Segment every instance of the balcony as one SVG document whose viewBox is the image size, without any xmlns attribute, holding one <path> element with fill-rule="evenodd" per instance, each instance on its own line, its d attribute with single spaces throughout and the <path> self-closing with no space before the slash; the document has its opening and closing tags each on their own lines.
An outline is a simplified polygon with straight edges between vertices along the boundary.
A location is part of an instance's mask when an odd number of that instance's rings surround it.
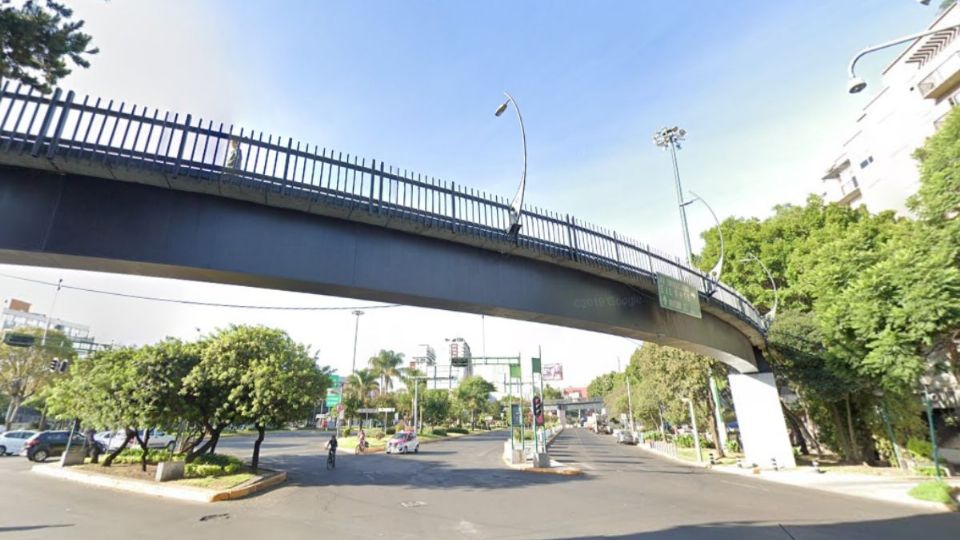
<svg viewBox="0 0 960 540">
<path fill-rule="evenodd" d="M 848 206 L 857 200 L 861 197 L 861 192 L 856 178 L 853 177 L 839 185 L 842 197 L 836 202 L 841 205 Z"/>
<path fill-rule="evenodd" d="M 960 50 L 947 57 L 941 64 L 925 77 L 917 84 L 917 88 L 923 98 L 930 99 L 940 99 L 946 95 L 960 83 Z"/>
</svg>

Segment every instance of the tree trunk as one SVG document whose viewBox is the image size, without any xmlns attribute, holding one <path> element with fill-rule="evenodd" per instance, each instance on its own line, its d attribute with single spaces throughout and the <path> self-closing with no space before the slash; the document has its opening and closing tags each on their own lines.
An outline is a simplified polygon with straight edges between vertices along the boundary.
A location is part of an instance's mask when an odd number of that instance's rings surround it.
<svg viewBox="0 0 960 540">
<path fill-rule="evenodd" d="M 126 448 L 129 443 L 136 435 L 136 431 L 128 428 L 124 431 L 126 436 L 124 442 L 117 448 L 110 453 L 105 459 L 102 464 L 103 467 L 109 467 L 112 463 L 115 458 Z"/>
<path fill-rule="evenodd" d="M 18 396 L 11 396 L 11 397 L 5 417 L 5 431 L 9 431 L 13 429 L 12 425 L 17 413 L 19 409 L 20 401 L 21 398 Z"/>
<path fill-rule="evenodd" d="M 811 436 L 811 440 L 815 448 L 818 458 L 822 458 L 822 450 L 818 435 L 819 428 L 813 420 L 811 416 L 808 408 L 803 398 L 799 398 L 798 401 L 801 407 L 804 416 L 801 420 L 804 427 Z"/>
<path fill-rule="evenodd" d="M 845 429 L 843 416 L 839 409 L 838 403 L 829 403 L 827 406 L 830 412 L 834 425 L 834 432 L 837 436 L 837 440 L 841 447 L 838 449 L 845 460 L 854 461 L 854 450 Z"/>
<path fill-rule="evenodd" d="M 225 427 L 225 425 L 220 425 L 215 427 L 207 425 L 206 428 L 206 432 L 210 434 L 211 438 L 199 447 L 192 449 L 185 459 L 187 463 L 194 461 L 197 457 L 209 451 L 211 454 L 219 438 L 220 433 Z M 196 444 L 199 444 L 199 440 Z"/>
<path fill-rule="evenodd" d="M 803 455 L 809 455 L 809 451 L 806 440 L 808 436 L 802 424 L 791 410 L 781 401 L 781 408 L 783 411 L 785 417 L 795 432 L 800 446 L 800 453 Z"/>
<path fill-rule="evenodd" d="M 146 472 L 147 461 L 148 453 L 148 444 L 150 436 L 150 430 L 144 430 L 144 436 L 142 440 L 138 432 L 135 432 L 137 441 L 142 451 L 141 462 L 141 471 Z"/>
<path fill-rule="evenodd" d="M 863 457 L 859 443 L 854 430 L 852 411 L 851 407 L 849 394 L 848 393 L 844 400 L 846 412 L 846 420 L 849 437 L 850 445 L 853 452 L 853 458 L 857 463 L 862 462 Z"/>
<path fill-rule="evenodd" d="M 255 473 L 258 471 L 260 448 L 265 436 L 265 425 L 256 422 L 255 426 L 258 432 L 258 437 L 255 441 L 253 455 L 251 464 L 252 468 Z"/>
<path fill-rule="evenodd" d="M 717 422 L 717 415 L 715 405 L 711 394 L 706 398 L 708 413 L 710 416 L 710 420 L 709 425 L 711 438 L 712 438 L 717 451 L 718 457 L 722 457 L 726 456 L 726 450 L 723 446 L 720 436 L 720 429 L 723 429 L 723 426 L 719 426 Z"/>
</svg>

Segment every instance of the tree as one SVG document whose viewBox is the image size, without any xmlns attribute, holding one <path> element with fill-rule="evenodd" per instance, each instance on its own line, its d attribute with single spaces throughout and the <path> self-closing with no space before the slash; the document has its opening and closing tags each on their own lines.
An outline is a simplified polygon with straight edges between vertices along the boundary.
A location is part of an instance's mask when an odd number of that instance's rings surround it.
<svg viewBox="0 0 960 540">
<path fill-rule="evenodd" d="M 255 424 L 258 434 L 254 444 L 251 466 L 254 471 L 258 470 L 260 449 L 265 436 L 266 427 L 300 419 L 309 412 L 325 392 L 330 383 L 303 345 L 297 344 L 284 331 L 260 326 L 235 326 L 221 338 L 222 345 L 217 352 L 232 366 L 244 366 L 237 385 L 231 391 L 229 397 L 241 420 Z"/>
<path fill-rule="evenodd" d="M 381 391 L 386 392 L 392 389 L 393 383 L 393 379 L 401 376 L 401 368 L 403 361 L 404 355 L 390 350 L 381 350 L 378 355 L 370 358 L 369 363 L 371 373 L 380 379 L 379 387 Z"/>
<path fill-rule="evenodd" d="M 550 385 L 546 385 L 543 390 L 543 398 L 546 400 L 555 400 L 563 398 L 563 394 L 561 390 L 554 388 Z"/>
<path fill-rule="evenodd" d="M 454 392 L 457 399 L 462 405 L 465 411 L 470 412 L 470 420 L 472 428 L 476 426 L 477 413 L 484 409 L 491 393 L 495 391 L 495 386 L 481 377 L 475 375 L 464 378 Z"/>
<path fill-rule="evenodd" d="M 347 380 L 343 398 L 346 417 L 352 420 L 357 417 L 358 409 L 362 408 L 369 407 L 373 396 L 377 393 L 380 388 L 377 377 L 371 370 L 365 369 L 361 369 L 351 374 Z"/>
<path fill-rule="evenodd" d="M 188 450 L 187 461 L 192 461 L 201 454 L 214 452 L 224 429 L 237 420 L 239 414 L 230 396 L 239 383 L 243 371 L 248 367 L 233 352 L 234 347 L 233 342 L 237 336 L 234 332 L 234 327 L 222 329 L 196 343 L 200 356 L 199 361 L 184 379 L 181 393 L 186 411 L 186 420 L 199 435 L 193 440 L 186 444 L 184 449 Z"/>
<path fill-rule="evenodd" d="M 68 62 L 84 68 L 90 67 L 86 56 L 96 54 L 99 49 L 89 48 L 91 37 L 81 31 L 85 22 L 72 20 L 72 11 L 61 3 L 53 1 L 26 0 L 19 7 L 12 5 L 11 0 L 3 0 L 0 4 L 0 50 L 0 79 L 14 79 L 47 94 L 61 78 L 71 73 Z"/>
<path fill-rule="evenodd" d="M 55 359 L 70 361 L 76 356 L 72 344 L 63 333 L 52 329 L 47 331 L 45 343 L 43 337 L 43 329 L 37 328 L 14 329 L 13 333 L 32 335 L 36 343 L 29 347 L 15 347 L 0 342 L 0 390 L 8 396 L 9 400 L 4 420 L 6 430 L 12 429 L 12 423 L 21 405 L 44 388 L 53 379 L 55 372 L 51 370 L 51 364 Z"/>
<path fill-rule="evenodd" d="M 427 390 L 420 394 L 420 406 L 422 411 L 424 423 L 425 422 L 433 426 L 441 425 L 448 420 L 451 412 L 451 406 L 450 393 L 445 390 L 431 389 L 433 390 Z"/>
<path fill-rule="evenodd" d="M 108 467 L 116 457 L 136 435 L 136 430 L 140 425 L 142 408 L 136 397 L 136 387 L 141 383 L 136 376 L 136 356 L 139 352 L 134 348 L 124 347 L 99 351 L 85 358 L 78 359 L 72 364 L 66 377 L 55 386 L 48 400 L 51 413 L 56 417 L 73 419 L 80 418 L 86 425 L 101 429 L 114 429 L 121 428 L 125 430 L 125 438 L 122 444 L 103 460 L 102 465 Z"/>
<path fill-rule="evenodd" d="M 611 372 L 599 375 L 590 382 L 587 388 L 588 395 L 593 398 L 602 398 L 613 390 L 618 380 L 622 378 L 622 374 L 617 372 Z"/>
</svg>

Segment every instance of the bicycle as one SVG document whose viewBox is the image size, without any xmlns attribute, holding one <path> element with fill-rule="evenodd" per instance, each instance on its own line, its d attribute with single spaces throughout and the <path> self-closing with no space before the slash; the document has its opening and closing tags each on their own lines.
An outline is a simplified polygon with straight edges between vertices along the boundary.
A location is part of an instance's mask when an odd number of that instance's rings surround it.
<svg viewBox="0 0 960 540">
<path fill-rule="evenodd" d="M 369 443 L 365 441 L 361 442 L 363 443 L 358 442 L 354 449 L 355 455 L 358 455 L 364 453 L 369 447 Z"/>
<path fill-rule="evenodd" d="M 328 456 L 326 462 L 326 470 L 335 469 L 335 451 L 336 450 L 332 449 L 328 452 Z"/>
</svg>

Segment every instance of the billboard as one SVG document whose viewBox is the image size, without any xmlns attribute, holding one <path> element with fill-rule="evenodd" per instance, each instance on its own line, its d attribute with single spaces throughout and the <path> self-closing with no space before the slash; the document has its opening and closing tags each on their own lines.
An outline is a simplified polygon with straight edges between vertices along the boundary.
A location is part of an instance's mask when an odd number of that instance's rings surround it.
<svg viewBox="0 0 960 540">
<path fill-rule="evenodd" d="M 544 381 L 559 381 L 563 380 L 562 364 L 545 364 L 542 368 L 542 376 Z"/>
</svg>

